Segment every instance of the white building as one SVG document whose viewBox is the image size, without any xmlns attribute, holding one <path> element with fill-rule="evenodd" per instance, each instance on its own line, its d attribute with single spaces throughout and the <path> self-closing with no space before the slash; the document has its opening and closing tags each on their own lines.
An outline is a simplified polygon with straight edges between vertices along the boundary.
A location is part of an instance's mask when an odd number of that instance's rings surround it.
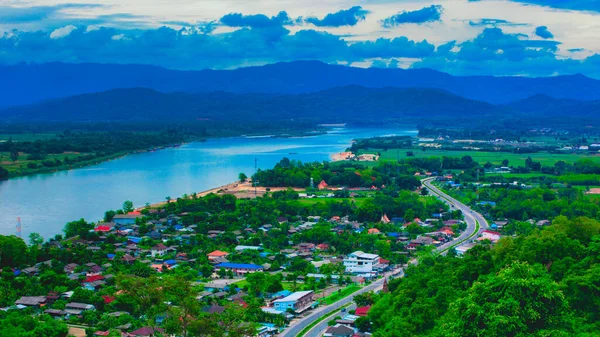
<svg viewBox="0 0 600 337">
<path fill-rule="evenodd" d="M 456 252 L 457 255 L 460 256 L 464 255 L 466 252 L 476 246 L 476 244 L 474 243 L 468 243 L 454 248 Z"/>
<path fill-rule="evenodd" d="M 357 251 L 350 254 L 344 259 L 343 263 L 345 267 L 346 272 L 351 273 L 371 273 L 375 271 L 376 267 L 378 267 L 380 259 L 379 255 L 375 254 L 371 254 L 365 253 L 361 251 Z"/>
</svg>

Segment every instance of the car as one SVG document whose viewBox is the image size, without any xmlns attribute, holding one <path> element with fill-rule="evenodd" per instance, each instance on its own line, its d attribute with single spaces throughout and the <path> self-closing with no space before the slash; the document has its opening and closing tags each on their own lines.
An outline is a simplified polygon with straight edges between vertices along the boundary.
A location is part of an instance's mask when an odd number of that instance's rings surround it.
<svg viewBox="0 0 600 337">
<path fill-rule="evenodd" d="M 346 308 L 342 308 L 341 311 L 342 312 L 346 312 Z"/>
</svg>

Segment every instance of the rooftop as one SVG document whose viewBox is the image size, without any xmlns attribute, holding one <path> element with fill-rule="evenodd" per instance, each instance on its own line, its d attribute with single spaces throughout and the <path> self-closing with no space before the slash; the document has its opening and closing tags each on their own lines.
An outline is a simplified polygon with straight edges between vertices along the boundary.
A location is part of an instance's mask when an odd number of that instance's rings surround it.
<svg viewBox="0 0 600 337">
<path fill-rule="evenodd" d="M 218 264 L 214 267 L 221 268 L 227 268 L 246 269 L 254 269 L 256 270 L 263 269 L 263 267 L 259 265 L 252 264 L 232 263 L 228 262 L 225 262 Z"/>
<path fill-rule="evenodd" d="M 314 292 L 312 291 L 299 291 L 301 292 L 296 292 L 288 296 L 278 300 L 274 301 L 274 303 L 285 302 L 297 301 L 305 296 L 310 294 Z"/>
</svg>

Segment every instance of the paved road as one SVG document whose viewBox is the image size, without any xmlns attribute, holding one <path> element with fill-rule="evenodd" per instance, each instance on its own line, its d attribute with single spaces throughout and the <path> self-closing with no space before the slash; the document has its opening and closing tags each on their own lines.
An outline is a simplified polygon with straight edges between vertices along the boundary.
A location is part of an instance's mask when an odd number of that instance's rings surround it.
<svg viewBox="0 0 600 337">
<path fill-rule="evenodd" d="M 340 316 L 342 317 L 350 311 L 355 309 L 358 307 L 354 304 L 350 304 L 352 305 L 348 306 L 345 313 L 339 313 L 339 312 L 335 314 L 330 318 L 326 319 L 322 321 L 317 324 L 304 335 L 304 337 L 320 337 L 328 327 L 328 321 L 336 316 Z"/>
<path fill-rule="evenodd" d="M 446 194 L 432 184 L 432 181 L 436 178 L 428 178 L 422 181 L 423 185 L 428 189 L 431 195 L 434 195 L 447 204 L 454 210 L 461 210 L 464 216 L 467 227 L 465 231 L 457 238 L 449 242 L 438 247 L 437 250 L 442 251 L 450 247 L 460 245 L 456 243 L 461 243 L 472 235 L 476 228 L 476 222 L 479 222 L 480 227 L 479 232 L 489 228 L 488 223 L 482 215 L 472 210 L 466 205 Z"/>
<path fill-rule="evenodd" d="M 307 326 L 321 317 L 330 313 L 351 302 L 352 302 L 354 296 L 358 294 L 370 291 L 374 291 L 382 288 L 384 279 L 382 278 L 352 294 L 336 302 L 331 305 L 319 307 L 314 310 L 308 315 L 296 322 L 279 335 L 285 337 L 295 337 Z M 325 320 L 326 325 L 327 320 Z"/>
<path fill-rule="evenodd" d="M 475 232 L 477 221 L 480 225 L 480 232 L 488 228 L 488 224 L 484 217 L 459 201 L 446 194 L 431 184 L 434 178 L 428 178 L 422 181 L 423 185 L 428 188 L 430 194 L 436 196 L 449 205 L 453 209 L 461 210 L 464 216 L 467 227 L 465 231 L 457 238 L 452 241 L 440 246 L 435 249 L 440 252 L 450 247 L 457 246 L 461 244 Z M 354 296 L 361 293 L 378 290 L 382 288 L 384 279 L 383 278 L 376 281 L 362 289 L 328 306 L 319 307 L 306 316 L 295 322 L 287 329 L 278 336 L 285 337 L 294 337 L 298 335 L 300 331 L 322 316 L 327 315 L 337 310 L 341 307 L 351 302 Z M 326 327 L 328 318 L 318 324 L 304 336 L 311 337 L 319 336 Z"/>
</svg>

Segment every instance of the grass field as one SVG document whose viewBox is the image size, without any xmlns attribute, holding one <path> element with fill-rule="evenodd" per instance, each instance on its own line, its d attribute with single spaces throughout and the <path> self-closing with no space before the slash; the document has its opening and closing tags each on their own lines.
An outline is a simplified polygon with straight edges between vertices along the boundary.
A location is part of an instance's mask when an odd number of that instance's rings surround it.
<svg viewBox="0 0 600 337">
<path fill-rule="evenodd" d="M 573 163 L 580 159 L 587 158 L 591 158 L 600 162 L 600 156 L 596 155 L 578 154 L 555 154 L 544 152 L 525 154 L 518 154 L 503 152 L 467 151 L 460 151 L 433 149 L 427 149 L 425 152 L 420 149 L 413 149 L 414 156 L 410 157 L 406 156 L 407 149 L 403 149 L 398 151 L 394 150 L 384 151 L 380 151 L 376 149 L 369 149 L 367 153 L 381 152 L 380 160 L 390 160 L 416 158 L 443 157 L 456 157 L 471 156 L 476 161 L 483 164 L 489 161 L 495 165 L 500 165 L 504 159 L 508 160 L 510 166 L 524 166 L 526 158 L 530 157 L 535 161 L 540 162 L 544 165 L 552 165 L 556 162 L 562 160 L 568 163 Z"/>
<path fill-rule="evenodd" d="M 540 173 L 508 173 L 504 174 L 498 173 L 486 173 L 486 177 L 504 177 L 507 179 L 517 179 L 519 178 L 524 179 L 540 177 L 545 176 L 553 176 L 551 175 Z"/>
<path fill-rule="evenodd" d="M 344 288 L 340 291 L 330 295 L 320 300 L 324 303 L 328 305 L 332 304 L 345 297 L 359 290 L 361 287 L 357 285 L 352 284 Z"/>
</svg>

